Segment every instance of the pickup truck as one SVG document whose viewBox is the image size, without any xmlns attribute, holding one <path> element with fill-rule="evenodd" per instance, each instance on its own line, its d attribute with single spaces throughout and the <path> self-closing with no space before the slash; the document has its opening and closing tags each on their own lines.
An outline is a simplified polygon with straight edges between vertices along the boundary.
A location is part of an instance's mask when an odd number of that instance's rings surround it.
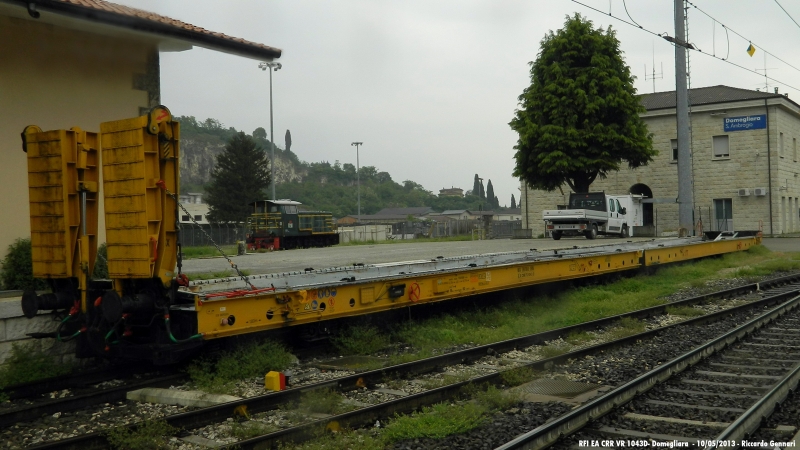
<svg viewBox="0 0 800 450">
<path fill-rule="evenodd" d="M 643 215 L 642 200 L 645 196 L 632 194 L 622 195 L 608 195 L 603 192 L 591 193 L 570 193 L 569 202 L 565 209 L 549 210 L 544 210 L 543 215 L 546 231 L 554 240 L 558 240 L 563 236 L 572 236 L 583 235 L 588 239 L 595 239 L 598 234 L 607 235 L 616 235 L 624 238 L 632 235 L 632 227 L 643 225 Z"/>
</svg>

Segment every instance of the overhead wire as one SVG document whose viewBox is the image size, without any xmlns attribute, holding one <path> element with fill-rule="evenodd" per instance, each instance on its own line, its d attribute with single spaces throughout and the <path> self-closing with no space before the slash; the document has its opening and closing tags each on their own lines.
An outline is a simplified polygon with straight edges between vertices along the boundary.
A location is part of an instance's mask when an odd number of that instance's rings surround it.
<svg viewBox="0 0 800 450">
<path fill-rule="evenodd" d="M 736 67 L 778 83 L 795 90 L 800 90 L 800 89 L 780 80 L 765 75 L 741 65 L 733 62 L 725 58 L 718 57 L 706 52 L 704 52 L 700 49 L 695 47 L 694 50 L 699 52 L 704 55 L 724 62 L 732 65 Z M 608 16 L 623 23 L 633 26 L 653 35 L 663 38 L 669 33 L 657 33 L 648 29 L 627 21 L 620 17 L 605 12 L 576 0 L 571 1 L 587 8 Z M 771 55 L 776 59 L 799 71 L 799 69 L 777 57 L 774 54 L 766 52 L 763 47 L 759 47 L 766 53 Z M 746 40 L 748 39 L 733 30 L 729 30 Z M 714 19 L 703 11 L 698 8 L 696 8 L 712 19 Z M 719 22 L 727 31 L 730 28 Z M 672 43 L 673 46 L 678 44 Z M 688 0 L 687 3 L 691 4 Z"/>
<path fill-rule="evenodd" d="M 784 12 L 795 24 L 799 29 L 800 27 L 800 25 L 789 13 L 777 0 L 774 0 L 775 2 Z"/>
<path fill-rule="evenodd" d="M 755 43 L 751 40 L 729 27 L 706 12 L 690 1 L 689 0 L 685 0 L 687 4 L 693 7 L 700 12 L 706 16 L 710 19 L 713 20 L 721 25 L 727 30 L 729 30 L 736 35 L 751 44 L 758 48 L 766 54 L 771 56 L 777 60 L 796 70 L 800 72 L 800 68 L 797 67 L 785 61 L 773 53 L 770 52 L 760 45 Z"/>
<path fill-rule="evenodd" d="M 628 12 L 625 0 L 623 0 L 623 5 L 626 13 L 630 20 L 636 25 L 640 28 L 644 28 L 636 22 L 635 21 Z"/>
</svg>

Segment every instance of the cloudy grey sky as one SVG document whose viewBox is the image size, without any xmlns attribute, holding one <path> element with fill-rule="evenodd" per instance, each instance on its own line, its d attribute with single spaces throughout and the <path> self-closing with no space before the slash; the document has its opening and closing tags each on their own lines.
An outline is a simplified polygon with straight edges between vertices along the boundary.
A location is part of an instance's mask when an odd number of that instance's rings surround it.
<svg viewBox="0 0 800 450">
<path fill-rule="evenodd" d="M 583 0 L 603 14 L 569 0 L 260 0 L 115 0 L 119 3 L 163 14 L 214 31 L 281 48 L 283 69 L 273 74 L 275 135 L 281 147 L 286 129 L 292 130 L 293 150 L 302 160 L 356 163 L 356 151 L 349 143 L 361 140 L 360 163 L 390 172 L 396 182 L 412 179 L 435 193 L 444 186 L 471 189 L 474 173 L 491 180 L 501 204 L 509 204 L 512 193 L 519 199 L 519 182 L 512 176 L 515 134 L 507 125 L 513 116 L 519 95 L 529 83 L 528 62 L 535 59 L 544 33 L 562 27 L 566 15 L 578 12 L 604 28 L 611 24 L 617 31 L 626 60 L 637 78 L 636 86 L 640 93 L 653 92 L 653 82 L 645 79 L 645 69 L 660 72 L 663 63 L 663 78 L 655 80 L 656 91 L 674 90 L 674 48 L 665 40 L 607 16 L 609 12 L 657 33 L 674 35 L 673 0 Z M 774 54 L 766 59 L 770 85 L 800 100 L 800 69 L 800 29 L 779 5 L 800 23 L 800 3 L 793 0 L 693 0 L 693 4 L 718 20 L 716 24 L 698 9 L 690 8 L 689 40 L 702 50 L 752 70 L 765 68 L 764 49 Z M 175 114 L 217 118 L 225 125 L 250 132 L 259 126 L 269 129 L 268 75 L 257 68 L 259 62 L 198 48 L 186 52 L 162 54 L 162 100 Z M 748 89 L 764 88 L 765 78 L 695 51 L 690 54 L 692 87 L 723 84 Z M 758 50 L 752 58 L 746 52 L 749 42 L 725 30 L 720 23 L 753 42 Z"/>
</svg>

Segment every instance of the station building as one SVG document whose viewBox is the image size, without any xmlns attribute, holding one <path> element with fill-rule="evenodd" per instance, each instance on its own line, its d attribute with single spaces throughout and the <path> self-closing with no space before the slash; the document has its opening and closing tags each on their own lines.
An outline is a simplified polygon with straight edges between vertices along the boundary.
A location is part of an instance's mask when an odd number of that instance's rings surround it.
<svg viewBox="0 0 800 450">
<path fill-rule="evenodd" d="M 800 136 L 800 106 L 786 95 L 721 86 L 690 89 L 691 146 L 695 231 L 711 231 L 762 230 L 766 236 L 800 231 L 800 164 L 798 160 L 798 140 Z M 677 234 L 678 230 L 678 203 L 676 92 L 670 91 L 639 96 L 646 111 L 641 115 L 653 137 L 653 146 L 659 153 L 648 166 L 632 169 L 625 168 L 593 183 L 590 190 L 616 194 L 644 194 L 650 201 L 645 206 L 645 227 L 634 231 L 641 235 L 661 236 Z M 549 192 L 527 189 L 522 183 L 523 227 L 533 229 L 533 235 L 545 232 L 541 212 L 567 203 L 570 188 L 565 184 L 560 191 Z"/>
</svg>

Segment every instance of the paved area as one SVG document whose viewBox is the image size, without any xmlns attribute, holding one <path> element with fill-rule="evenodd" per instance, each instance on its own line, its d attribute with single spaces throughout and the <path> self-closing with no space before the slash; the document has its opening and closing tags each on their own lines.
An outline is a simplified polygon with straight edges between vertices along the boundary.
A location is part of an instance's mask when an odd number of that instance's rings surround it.
<svg viewBox="0 0 800 450">
<path fill-rule="evenodd" d="M 788 252 L 800 252 L 800 237 L 789 237 L 783 238 L 764 238 L 762 242 L 764 246 L 773 251 Z"/>
</svg>

